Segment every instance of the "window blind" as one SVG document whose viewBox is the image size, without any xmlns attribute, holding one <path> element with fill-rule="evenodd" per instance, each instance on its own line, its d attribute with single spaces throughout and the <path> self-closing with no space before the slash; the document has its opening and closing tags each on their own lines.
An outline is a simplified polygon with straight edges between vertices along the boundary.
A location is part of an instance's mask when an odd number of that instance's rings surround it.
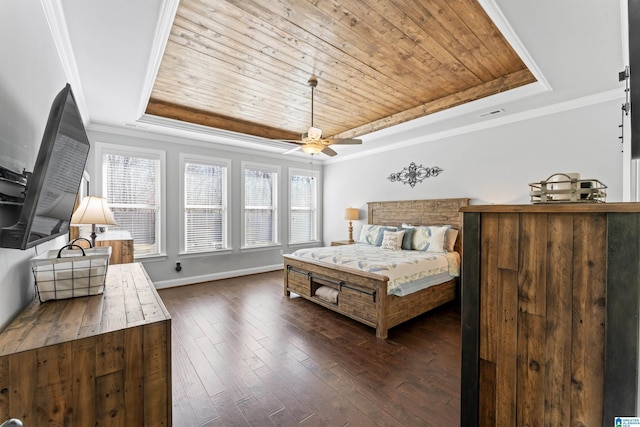
<svg viewBox="0 0 640 427">
<path fill-rule="evenodd" d="M 225 166 L 192 162 L 186 161 L 184 167 L 184 178 L 185 198 L 184 203 L 185 219 L 184 248 L 186 252 L 196 252 L 223 249 L 227 248 L 227 238 L 226 233 L 227 223 L 226 180 L 227 170 Z"/>
<path fill-rule="evenodd" d="M 315 180 L 312 176 L 298 175 L 291 175 L 290 190 L 290 243 L 300 243 L 312 241 L 317 239 L 316 232 L 317 228 L 316 215 L 316 199 Z"/>
<path fill-rule="evenodd" d="M 105 189 L 104 193 L 118 225 L 109 227 L 113 230 L 124 230 L 129 231 L 134 241 L 134 252 L 135 256 L 159 254 L 159 222 L 160 202 L 159 198 L 160 190 L 159 186 L 160 164 L 159 159 L 132 156 L 124 154 L 104 153 L 103 158 L 103 176 Z"/>
<path fill-rule="evenodd" d="M 245 166 L 244 174 L 244 247 L 256 247 L 274 244 L 278 242 L 276 222 L 277 215 L 276 210 L 276 204 L 277 172 L 269 170 L 257 169 Z"/>
</svg>

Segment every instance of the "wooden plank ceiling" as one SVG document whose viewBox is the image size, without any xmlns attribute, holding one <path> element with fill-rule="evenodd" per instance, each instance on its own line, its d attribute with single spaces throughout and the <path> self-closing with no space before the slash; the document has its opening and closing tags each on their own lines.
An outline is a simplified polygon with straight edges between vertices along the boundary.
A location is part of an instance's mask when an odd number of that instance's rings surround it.
<svg viewBox="0 0 640 427">
<path fill-rule="evenodd" d="M 323 137 L 352 138 L 529 83 L 536 80 L 476 0 L 181 0 L 147 108 L 145 113 L 271 139 L 296 139 L 309 128 L 311 120 L 311 91 L 307 81 L 313 76 L 319 80 L 314 96 L 314 124 L 323 129 Z"/>
</svg>

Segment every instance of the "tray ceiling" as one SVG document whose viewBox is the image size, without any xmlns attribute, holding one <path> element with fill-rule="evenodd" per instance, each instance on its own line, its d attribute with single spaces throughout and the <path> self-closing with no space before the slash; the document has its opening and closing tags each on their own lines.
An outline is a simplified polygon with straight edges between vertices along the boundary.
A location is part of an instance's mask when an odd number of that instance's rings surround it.
<svg viewBox="0 0 640 427">
<path fill-rule="evenodd" d="M 181 0 L 146 110 L 148 114 L 271 139 L 295 139 L 311 125 L 310 77 L 317 77 L 319 83 L 314 94 L 314 124 L 323 129 L 323 135 L 347 138 L 356 137 L 533 82 L 535 78 L 492 22 L 476 0 L 375 0 L 340 2 L 336 0 L 280 0 L 268 2 L 257 0 Z"/>
</svg>

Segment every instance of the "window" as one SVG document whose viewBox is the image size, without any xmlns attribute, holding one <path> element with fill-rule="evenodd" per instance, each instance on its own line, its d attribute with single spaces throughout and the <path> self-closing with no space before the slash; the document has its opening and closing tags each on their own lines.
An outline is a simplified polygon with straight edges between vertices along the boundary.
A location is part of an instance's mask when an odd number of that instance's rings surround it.
<svg viewBox="0 0 640 427">
<path fill-rule="evenodd" d="M 318 174 L 310 171 L 295 169 L 290 169 L 289 196 L 290 194 L 289 231 L 289 243 L 293 244 L 309 242 L 317 240 L 318 231 L 317 210 L 317 190 Z"/>
<path fill-rule="evenodd" d="M 211 159 L 198 157 L 188 157 L 181 155 L 181 162 L 183 181 L 183 213 L 182 244 L 181 251 L 188 253 L 227 249 L 227 189 L 229 162 L 224 160 Z"/>
<path fill-rule="evenodd" d="M 162 212 L 161 197 L 163 184 L 164 152 L 129 148 L 104 144 L 98 149 L 102 164 L 102 180 L 103 196 L 107 198 L 118 226 L 110 226 L 110 230 L 126 230 L 130 233 L 134 241 L 134 254 L 136 258 L 161 254 L 163 250 L 161 235 L 161 224 Z"/>
<path fill-rule="evenodd" d="M 244 238 L 243 247 L 259 247 L 279 244 L 277 221 L 277 194 L 279 168 L 270 166 L 245 163 L 243 161 L 242 167 L 243 171 L 244 209 L 244 228 L 243 232 Z"/>
</svg>

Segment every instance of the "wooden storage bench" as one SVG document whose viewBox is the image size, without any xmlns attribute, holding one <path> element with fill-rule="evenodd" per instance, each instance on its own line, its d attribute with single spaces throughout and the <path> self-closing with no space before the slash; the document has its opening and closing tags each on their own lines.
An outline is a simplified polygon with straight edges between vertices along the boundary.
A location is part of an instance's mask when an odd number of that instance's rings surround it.
<svg viewBox="0 0 640 427">
<path fill-rule="evenodd" d="M 20 417 L 26 426 L 58 425 L 63 426 L 171 426 L 171 318 L 140 263 L 109 265 L 104 294 L 100 295 L 40 303 L 37 297 L 0 335 L 0 420 Z"/>
</svg>

